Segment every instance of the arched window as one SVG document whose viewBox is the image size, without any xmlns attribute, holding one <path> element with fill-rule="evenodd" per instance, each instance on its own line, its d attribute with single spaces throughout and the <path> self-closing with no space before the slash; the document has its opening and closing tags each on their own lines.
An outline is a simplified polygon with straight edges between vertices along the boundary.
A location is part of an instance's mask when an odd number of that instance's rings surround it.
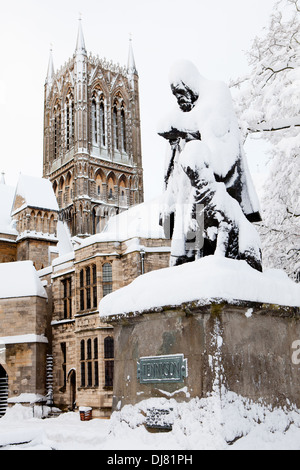
<svg viewBox="0 0 300 470">
<path fill-rule="evenodd" d="M 59 157 L 61 142 L 61 110 L 59 104 L 57 104 L 54 109 L 54 152 L 53 150 L 54 155 L 54 159 L 56 159 Z"/>
<path fill-rule="evenodd" d="M 107 195 L 109 200 L 115 199 L 114 198 L 115 194 L 115 190 L 116 180 L 114 173 L 110 173 L 108 176 L 107 181 Z"/>
<path fill-rule="evenodd" d="M 63 176 L 62 175 L 59 181 L 59 188 L 58 197 L 58 201 L 60 208 L 64 206 L 65 204 L 65 181 Z"/>
<path fill-rule="evenodd" d="M 68 151 L 72 146 L 74 142 L 74 104 L 73 97 L 71 93 L 70 92 L 66 99 L 65 111 L 66 127 L 66 147 Z"/>
<path fill-rule="evenodd" d="M 35 215 L 35 211 L 32 210 L 31 212 L 30 219 L 30 230 L 33 231 L 35 230 L 36 224 L 35 217 L 36 219 Z"/>
<path fill-rule="evenodd" d="M 50 234 L 54 234 L 55 232 L 55 224 L 54 215 L 51 215 L 49 221 L 49 232 Z"/>
<path fill-rule="evenodd" d="M 112 292 L 112 265 L 109 263 L 105 263 L 102 268 L 102 281 L 103 293 L 103 297 Z"/>
<path fill-rule="evenodd" d="M 36 222 L 36 232 L 42 232 L 42 215 L 40 211 L 39 211 L 37 215 Z"/>
<path fill-rule="evenodd" d="M 105 126 L 106 126 L 105 121 L 105 111 L 104 100 L 103 95 L 100 99 L 100 128 L 101 142 L 104 147 L 106 145 Z"/>
<path fill-rule="evenodd" d="M 122 149 L 125 153 L 126 151 L 126 124 L 125 111 L 124 102 L 122 102 L 121 109 L 121 139 Z"/>
<path fill-rule="evenodd" d="M 103 186 L 103 184 L 105 180 L 104 174 L 103 176 L 102 172 L 98 172 L 96 175 L 96 180 L 95 178 L 96 186 L 96 194 L 98 197 L 102 196 Z"/>
<path fill-rule="evenodd" d="M 97 144 L 98 139 L 97 132 L 97 104 L 95 99 L 93 99 L 92 102 L 92 135 L 93 143 L 96 144 Z"/>
<path fill-rule="evenodd" d="M 68 172 L 66 179 L 65 192 L 65 203 L 68 204 L 72 201 L 72 197 L 73 195 L 72 191 L 73 183 L 73 178 L 71 172 Z"/>
<path fill-rule="evenodd" d="M 113 108 L 113 139 L 114 147 L 115 149 L 119 149 L 119 145 L 118 130 L 118 117 L 117 106 L 117 102 L 115 102 Z"/>
<path fill-rule="evenodd" d="M 119 181 L 119 205 L 122 206 L 126 206 L 127 204 L 126 187 L 126 180 L 124 176 L 122 176 Z"/>
</svg>

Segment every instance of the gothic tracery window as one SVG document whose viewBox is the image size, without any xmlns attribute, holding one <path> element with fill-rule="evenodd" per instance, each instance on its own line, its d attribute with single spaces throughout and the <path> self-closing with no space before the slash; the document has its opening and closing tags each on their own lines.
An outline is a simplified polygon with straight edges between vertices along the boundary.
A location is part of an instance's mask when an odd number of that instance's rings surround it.
<svg viewBox="0 0 300 470">
<path fill-rule="evenodd" d="M 126 151 L 126 124 L 125 111 L 125 107 L 124 102 L 122 102 L 121 109 L 121 131 L 121 139 L 122 149 L 125 153 Z"/>
<path fill-rule="evenodd" d="M 99 89 L 94 91 L 92 95 L 91 112 L 91 125 L 92 141 L 94 145 L 99 145 L 105 147 L 106 145 L 106 129 L 105 106 L 105 102 L 103 93 Z"/>
<path fill-rule="evenodd" d="M 70 92 L 66 99 L 66 105 L 65 109 L 66 117 L 66 147 L 68 151 L 73 145 L 74 143 L 74 103 L 73 96 Z"/>
<path fill-rule="evenodd" d="M 93 99 L 92 104 L 92 133 L 93 143 L 96 144 L 97 144 L 98 139 L 97 126 L 97 104 L 95 99 Z"/>
<path fill-rule="evenodd" d="M 54 108 L 54 126 L 53 133 L 54 141 L 53 145 L 54 147 L 53 151 L 54 155 L 54 159 L 57 159 L 59 156 L 61 144 L 61 110 L 59 104 L 57 104 Z"/>
<path fill-rule="evenodd" d="M 103 94 L 100 99 L 100 128 L 101 142 L 104 147 L 106 145 L 105 126 L 105 110 Z"/>
<path fill-rule="evenodd" d="M 119 149 L 119 145 L 118 128 L 118 116 L 117 105 L 117 101 L 115 100 L 113 108 L 113 132 L 114 148 L 118 150 Z"/>
</svg>

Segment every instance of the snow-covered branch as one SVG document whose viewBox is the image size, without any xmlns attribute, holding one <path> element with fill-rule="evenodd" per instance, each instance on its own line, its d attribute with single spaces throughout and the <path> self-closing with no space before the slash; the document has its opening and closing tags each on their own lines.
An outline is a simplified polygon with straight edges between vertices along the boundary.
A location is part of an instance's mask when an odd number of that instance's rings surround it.
<svg viewBox="0 0 300 470">
<path fill-rule="evenodd" d="M 269 27 L 265 29 L 261 37 L 255 38 L 251 49 L 248 53 L 250 72 L 248 76 L 231 83 L 231 88 L 244 139 L 250 134 L 258 133 L 269 142 L 271 162 L 270 175 L 265 185 L 262 202 L 263 220 L 259 228 L 262 241 L 264 266 L 282 268 L 293 278 L 299 280 L 300 268 L 300 252 L 299 248 L 300 232 L 299 215 L 300 187 L 300 112 L 299 107 L 300 85 L 300 0 L 281 0 L 276 3 L 270 19 Z"/>
</svg>

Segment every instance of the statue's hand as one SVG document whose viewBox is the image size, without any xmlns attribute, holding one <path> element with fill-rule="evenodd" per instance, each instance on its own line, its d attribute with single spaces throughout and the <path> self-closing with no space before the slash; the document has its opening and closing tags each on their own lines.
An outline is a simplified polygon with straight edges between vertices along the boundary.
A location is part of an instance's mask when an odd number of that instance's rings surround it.
<svg viewBox="0 0 300 470">
<path fill-rule="evenodd" d="M 191 141 L 192 140 L 201 140 L 201 136 L 199 131 L 179 130 L 173 127 L 172 126 L 170 130 L 165 132 L 159 133 L 159 135 L 173 143 L 179 139 L 183 139 L 187 142 Z"/>
<path fill-rule="evenodd" d="M 185 134 L 184 132 L 177 129 L 173 127 L 170 127 L 172 128 L 168 131 L 164 131 L 166 132 L 159 133 L 159 135 L 166 139 L 170 141 L 176 141 L 177 139 L 184 138 Z"/>
</svg>

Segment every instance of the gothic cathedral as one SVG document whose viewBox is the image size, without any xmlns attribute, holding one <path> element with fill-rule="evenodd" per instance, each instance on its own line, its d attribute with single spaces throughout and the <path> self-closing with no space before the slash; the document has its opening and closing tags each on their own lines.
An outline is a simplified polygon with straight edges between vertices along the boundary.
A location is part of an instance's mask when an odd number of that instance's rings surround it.
<svg viewBox="0 0 300 470">
<path fill-rule="evenodd" d="M 51 51 L 45 87 L 44 108 L 44 138 L 43 177 L 51 180 L 58 203 L 60 219 L 68 224 L 72 236 L 84 237 L 100 232 L 110 216 L 117 214 L 136 204 L 143 202 L 143 177 L 141 149 L 138 77 L 130 41 L 127 67 L 121 67 L 87 54 L 82 28 L 80 20 L 75 54 L 56 74 L 54 70 Z"/>
</svg>

